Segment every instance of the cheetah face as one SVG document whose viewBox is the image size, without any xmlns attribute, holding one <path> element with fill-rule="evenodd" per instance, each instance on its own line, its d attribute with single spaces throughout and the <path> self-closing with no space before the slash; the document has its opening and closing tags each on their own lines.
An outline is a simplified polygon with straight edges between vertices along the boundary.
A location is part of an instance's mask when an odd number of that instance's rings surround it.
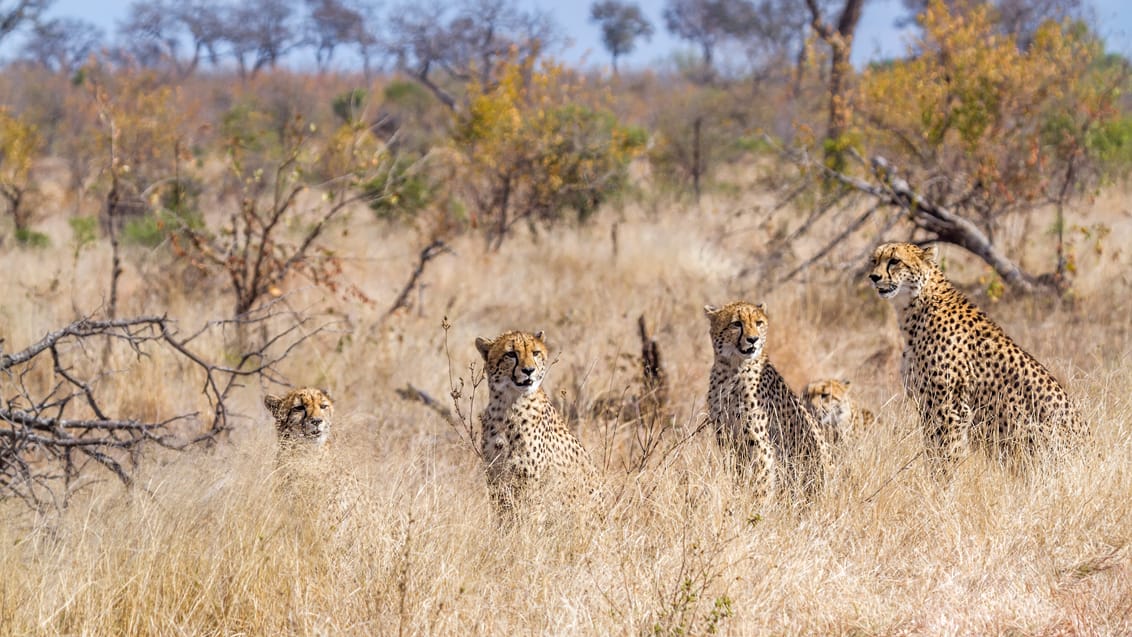
<svg viewBox="0 0 1132 637">
<path fill-rule="evenodd" d="M 768 326 L 768 320 L 764 306 L 738 301 L 719 308 L 710 305 L 704 306 L 704 311 L 710 322 L 710 334 L 717 357 L 728 358 L 736 357 L 749 359 L 761 355 L 765 343 Z"/>
<path fill-rule="evenodd" d="M 934 268 L 934 258 L 932 254 L 915 245 L 906 243 L 888 243 L 878 246 L 874 251 L 872 257 L 872 267 L 869 277 L 881 298 L 890 299 L 902 292 L 915 296 Z"/>
<path fill-rule="evenodd" d="M 824 424 L 834 424 L 848 419 L 850 415 L 850 401 L 848 400 L 849 382 L 832 379 L 813 381 L 804 388 L 803 399 L 812 412 Z"/>
<path fill-rule="evenodd" d="M 333 412 L 333 403 L 327 394 L 320 389 L 307 387 L 293 390 L 282 397 L 269 394 L 264 397 L 264 404 L 275 418 L 277 434 L 281 442 L 301 442 L 321 446 L 327 441 Z"/>
<path fill-rule="evenodd" d="M 548 348 L 543 340 L 544 332 L 540 331 L 533 334 L 511 330 L 493 339 L 477 338 L 475 343 L 478 350 L 484 358 L 486 371 L 491 387 L 495 390 L 528 394 L 537 391 L 546 374 L 548 362 Z"/>
</svg>

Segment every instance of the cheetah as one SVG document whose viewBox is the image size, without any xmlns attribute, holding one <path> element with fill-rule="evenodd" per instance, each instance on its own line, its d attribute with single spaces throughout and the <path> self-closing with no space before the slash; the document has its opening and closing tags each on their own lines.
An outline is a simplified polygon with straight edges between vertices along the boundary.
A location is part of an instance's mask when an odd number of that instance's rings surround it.
<svg viewBox="0 0 1132 637">
<path fill-rule="evenodd" d="M 821 424 L 829 442 L 836 444 L 855 434 L 865 431 L 876 420 L 872 412 L 858 405 L 849 392 L 851 384 L 848 380 L 824 379 L 810 382 L 803 391 L 803 400 L 814 417 Z"/>
<path fill-rule="evenodd" d="M 304 445 L 316 448 L 324 446 L 328 439 L 333 413 L 333 403 L 327 393 L 317 388 L 306 387 L 292 390 L 281 397 L 271 394 L 264 395 L 264 404 L 274 417 L 278 439 L 282 448 L 297 448 Z"/>
<path fill-rule="evenodd" d="M 772 497 L 785 485 L 805 494 L 813 494 L 821 484 L 830 465 L 830 448 L 823 430 L 770 362 L 765 347 L 768 329 L 768 319 L 764 306 L 738 301 L 719 308 L 709 305 L 703 307 L 709 322 L 714 355 L 708 390 L 709 424 L 714 427 L 718 443 L 741 474 L 749 479 L 758 497 L 764 499 Z"/>
<path fill-rule="evenodd" d="M 874 250 L 869 278 L 881 297 L 893 301 L 905 341 L 901 371 L 906 393 L 917 403 L 927 450 L 933 468 L 944 477 L 973 444 L 993 458 L 1016 468 L 1039 452 L 1073 445 L 1087 435 L 1087 428 L 1059 382 L 1044 366 L 1013 342 L 1003 330 L 950 283 L 939 268 L 934 254 L 909 243 L 885 243 Z"/>
<path fill-rule="evenodd" d="M 348 466 L 341 466 L 335 456 L 327 451 L 334 404 L 326 391 L 310 387 L 292 389 L 281 397 L 270 394 L 264 396 L 264 404 L 275 418 L 278 443 L 273 485 L 281 501 L 290 511 L 289 522 L 296 523 L 296 533 L 318 531 L 318 543 L 332 548 L 328 550 L 335 568 L 345 568 L 361 559 L 359 537 L 364 536 L 364 525 L 373 515 L 374 505 L 365 488 Z"/>
<path fill-rule="evenodd" d="M 582 485 L 591 487 L 595 477 L 595 470 L 584 448 L 567 427 L 541 386 L 548 368 L 548 351 L 542 330 L 533 334 L 517 331 L 508 331 L 493 339 L 477 338 L 474 345 L 483 357 L 490 390 L 489 402 L 482 415 L 482 452 L 489 493 L 498 511 L 508 514 L 526 500 L 532 491 L 552 492 L 568 500 L 575 500 Z"/>
</svg>

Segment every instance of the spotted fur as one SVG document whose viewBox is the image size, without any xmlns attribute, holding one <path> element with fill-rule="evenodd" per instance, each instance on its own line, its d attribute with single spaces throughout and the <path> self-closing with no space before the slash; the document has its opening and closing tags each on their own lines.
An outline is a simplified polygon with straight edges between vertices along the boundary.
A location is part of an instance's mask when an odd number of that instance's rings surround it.
<svg viewBox="0 0 1132 637">
<path fill-rule="evenodd" d="M 803 391 L 803 400 L 813 416 L 822 426 L 830 443 L 835 444 L 867 429 L 876 419 L 869 409 L 861 408 L 850 394 L 850 382 L 846 380 L 823 379 L 809 383 Z"/>
<path fill-rule="evenodd" d="M 328 441 L 333 413 L 333 403 L 327 393 L 317 388 L 306 387 L 291 390 L 282 397 L 271 394 L 264 395 L 264 404 L 274 417 L 277 435 L 281 445 L 287 446 L 308 445 L 320 447 Z"/>
<path fill-rule="evenodd" d="M 705 306 L 704 310 L 709 322 L 714 355 L 708 390 L 709 421 L 715 430 L 718 444 L 730 457 L 742 474 L 748 475 L 759 497 L 770 497 L 784 485 L 810 494 L 820 485 L 830 464 L 830 448 L 820 427 L 768 359 L 765 349 L 769 321 L 763 306 L 740 301 L 721 307 Z"/>
<path fill-rule="evenodd" d="M 510 330 L 494 339 L 477 338 L 475 344 L 483 358 L 490 390 L 489 402 L 482 415 L 482 452 L 490 496 L 500 511 L 510 511 L 525 500 L 532 491 L 553 489 L 555 495 L 573 499 L 584 488 L 592 486 L 595 471 L 586 451 L 567 427 L 541 386 L 548 368 L 548 351 L 542 331 L 533 334 Z"/>
<path fill-rule="evenodd" d="M 975 445 L 993 457 L 1015 466 L 1041 451 L 1073 446 L 1087 434 L 1087 427 L 1061 384 L 1044 366 L 1017 345 L 989 317 L 952 285 L 936 264 L 934 255 L 910 243 L 887 243 L 874 249 L 869 277 L 881 297 L 893 300 L 905 341 L 901 370 L 906 393 L 917 402 L 927 449 L 936 469 L 945 473 Z"/>
</svg>

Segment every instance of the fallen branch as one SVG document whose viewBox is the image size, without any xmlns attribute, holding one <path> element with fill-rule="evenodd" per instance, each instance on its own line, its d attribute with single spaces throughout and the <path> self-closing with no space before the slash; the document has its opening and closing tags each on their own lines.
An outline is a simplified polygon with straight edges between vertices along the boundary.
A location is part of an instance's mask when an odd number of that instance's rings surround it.
<svg viewBox="0 0 1132 637">
<path fill-rule="evenodd" d="M 1020 266 L 1004 254 L 975 223 L 947 207 L 924 197 L 905 179 L 898 176 L 898 170 L 885 158 L 876 155 L 868 164 L 868 169 L 876 181 L 872 182 L 830 169 L 819 160 L 812 159 L 805 153 L 783 152 L 796 163 L 806 169 L 814 170 L 854 190 L 874 198 L 879 206 L 890 206 L 904 210 L 904 216 L 915 228 L 931 234 L 922 243 L 942 242 L 959 246 L 983 260 L 1013 289 L 1026 293 L 1034 292 L 1036 282 L 1042 279 L 1025 272 Z M 820 252 L 782 279 L 787 280 L 829 252 L 832 247 L 859 229 L 876 207 L 854 222 L 832 242 L 823 247 Z M 862 163 L 866 162 L 858 155 L 854 155 Z"/>
<path fill-rule="evenodd" d="M 178 333 L 175 322 L 164 315 L 105 320 L 83 318 L 51 332 L 22 350 L 0 356 L 0 498 L 16 497 L 36 509 L 65 507 L 74 491 L 88 481 L 89 467 L 103 467 L 128 487 L 141 452 L 151 445 L 180 452 L 198 444 L 211 444 L 231 428 L 230 396 L 246 377 L 274 377 L 274 367 L 300 344 L 323 329 L 304 330 L 309 319 L 268 306 L 237 320 L 210 322 L 186 337 Z M 189 367 L 178 371 L 178 380 L 199 379 L 209 412 L 187 411 L 149 420 L 121 412 L 126 406 L 116 404 L 120 387 L 109 384 L 111 378 L 131 371 L 109 369 L 103 362 L 115 345 L 127 348 L 136 359 L 164 356 Z M 261 326 L 266 333 L 278 321 L 289 322 L 259 344 L 219 365 L 195 350 L 198 339 L 217 330 Z M 103 348 L 90 347 L 91 341 L 105 344 Z M 95 349 L 102 349 L 104 356 L 94 356 Z M 44 357 L 51 359 L 48 365 L 39 364 Z"/>
<path fill-rule="evenodd" d="M 411 383 L 407 383 L 405 387 L 396 389 L 395 393 L 404 400 L 411 402 L 418 402 L 424 405 L 438 414 L 451 425 L 459 429 L 462 426 L 459 420 L 452 414 L 451 410 L 442 404 L 427 393 L 415 387 Z"/>
</svg>

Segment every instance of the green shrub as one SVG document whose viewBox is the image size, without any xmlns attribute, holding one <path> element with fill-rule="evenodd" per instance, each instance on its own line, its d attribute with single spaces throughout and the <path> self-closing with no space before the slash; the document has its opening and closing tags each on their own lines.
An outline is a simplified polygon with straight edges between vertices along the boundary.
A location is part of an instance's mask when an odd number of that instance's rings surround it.
<svg viewBox="0 0 1132 637">
<path fill-rule="evenodd" d="M 411 218 L 428 206 L 433 201 L 433 185 L 420 160 L 412 161 L 406 158 L 398 158 L 392 165 L 389 170 L 363 185 L 370 206 L 381 219 Z"/>
<path fill-rule="evenodd" d="M 28 228 L 17 228 L 14 235 L 16 240 L 21 246 L 39 249 L 51 246 L 50 238 L 45 234 Z"/>
<path fill-rule="evenodd" d="M 360 88 L 355 88 L 338 95 L 333 98 L 332 103 L 332 109 L 335 114 L 343 124 L 352 124 L 359 120 L 364 105 L 368 95 L 367 90 Z"/>
</svg>

